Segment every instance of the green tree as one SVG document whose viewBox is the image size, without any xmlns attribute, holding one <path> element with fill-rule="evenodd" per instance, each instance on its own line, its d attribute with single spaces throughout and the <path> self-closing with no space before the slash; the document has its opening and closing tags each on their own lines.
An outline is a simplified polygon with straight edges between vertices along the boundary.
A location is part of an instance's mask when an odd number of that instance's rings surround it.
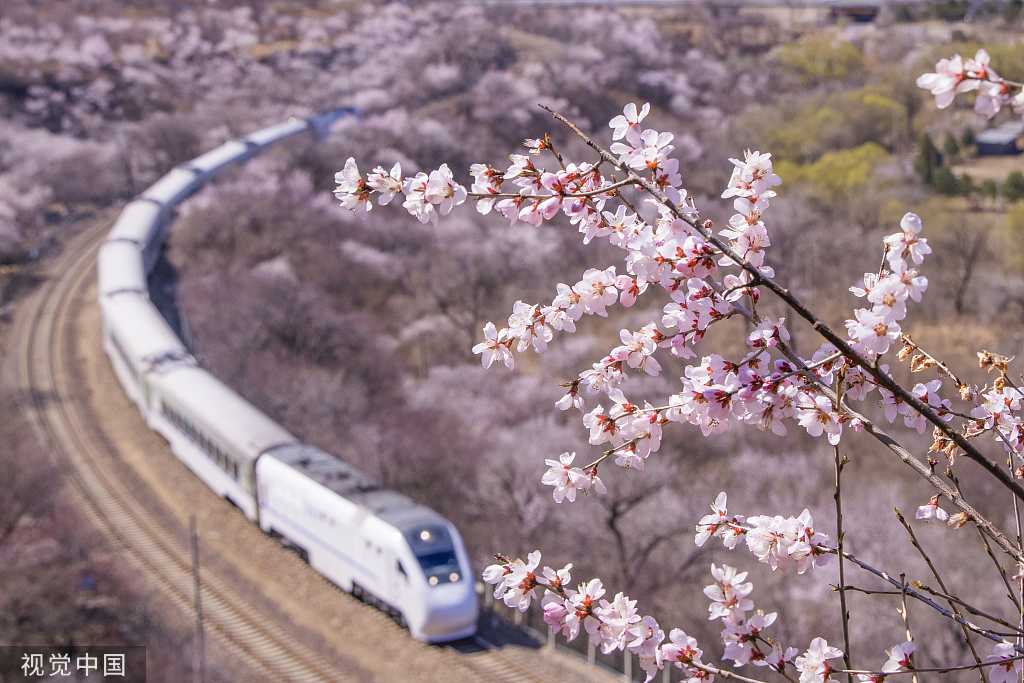
<svg viewBox="0 0 1024 683">
<path fill-rule="evenodd" d="M 1003 190 L 1003 195 L 1007 202 L 1015 202 L 1024 199 L 1024 172 L 1018 171 L 1014 171 L 1005 179 Z"/>
<path fill-rule="evenodd" d="M 1014 23 L 1019 17 L 1024 7 L 1024 0 L 1009 0 L 1004 10 L 1003 16 L 1007 23 Z"/>
<path fill-rule="evenodd" d="M 812 37 L 808 39 L 786 45 L 777 60 L 797 72 L 806 85 L 814 85 L 828 81 L 844 81 L 854 74 L 861 71 L 864 66 L 863 57 L 858 49 L 849 42 L 827 37 Z"/>
<path fill-rule="evenodd" d="M 925 184 L 933 184 L 933 177 L 936 171 L 941 165 L 941 156 L 930 137 L 927 133 L 923 133 L 921 139 L 919 152 L 914 163 L 914 169 L 922 178 Z"/>
<path fill-rule="evenodd" d="M 974 146 L 976 142 L 976 134 L 973 128 L 969 127 L 964 129 L 961 137 L 962 147 L 965 152 Z"/>
<path fill-rule="evenodd" d="M 956 138 L 951 132 L 947 132 L 943 147 L 943 153 L 946 160 L 951 161 L 959 156 L 961 148 Z"/>
<path fill-rule="evenodd" d="M 949 168 L 945 166 L 940 166 L 932 173 L 931 184 L 942 195 L 953 196 L 959 194 L 959 188 L 957 179 Z"/>
<path fill-rule="evenodd" d="M 965 18 L 969 7 L 969 0 L 946 0 L 948 1 L 933 5 L 932 10 L 933 15 L 940 20 L 949 21 L 960 21 Z"/>
</svg>

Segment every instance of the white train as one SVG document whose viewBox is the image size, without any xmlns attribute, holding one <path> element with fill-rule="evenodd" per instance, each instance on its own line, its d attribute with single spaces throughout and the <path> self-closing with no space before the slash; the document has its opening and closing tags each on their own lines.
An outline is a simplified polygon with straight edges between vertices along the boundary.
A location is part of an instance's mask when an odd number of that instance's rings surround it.
<svg viewBox="0 0 1024 683">
<path fill-rule="evenodd" d="M 341 588 L 382 608 L 408 627 L 414 638 L 432 642 L 454 640 L 475 634 L 478 609 L 475 585 L 463 542 L 452 524 L 435 512 L 381 485 L 333 456 L 304 444 L 200 366 L 149 300 L 147 277 L 157 260 L 177 204 L 194 194 L 221 169 L 247 160 L 277 142 L 307 130 L 324 136 L 334 120 L 354 110 L 342 109 L 309 119 L 295 119 L 229 142 L 171 171 L 125 207 L 98 253 L 98 276 L 104 347 L 120 382 L 150 426 L 168 440 L 173 452 L 218 495 L 228 499 L 265 532 L 282 538 L 318 571 Z"/>
</svg>

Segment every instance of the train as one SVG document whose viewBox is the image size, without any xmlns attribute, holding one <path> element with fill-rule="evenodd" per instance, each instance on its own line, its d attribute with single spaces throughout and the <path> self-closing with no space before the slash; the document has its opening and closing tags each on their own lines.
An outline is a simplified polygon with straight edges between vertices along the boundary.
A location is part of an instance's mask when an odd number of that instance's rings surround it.
<svg viewBox="0 0 1024 683">
<path fill-rule="evenodd" d="M 465 545 L 453 524 L 438 513 L 389 488 L 345 462 L 298 439 L 202 367 L 149 299 L 148 277 L 157 262 L 178 205 L 197 192 L 221 170 L 246 161 L 279 142 L 307 131 L 325 137 L 335 119 L 358 112 L 346 107 L 308 118 L 295 118 L 226 143 L 170 171 L 126 205 L 100 247 L 97 258 L 98 295 L 102 321 L 103 346 L 117 378 L 150 427 L 167 440 L 173 453 L 217 495 L 229 501 L 262 530 L 298 552 L 312 568 L 342 589 L 383 609 L 409 630 L 413 638 L 429 642 L 447 642 L 475 635 L 479 602 Z"/>
</svg>

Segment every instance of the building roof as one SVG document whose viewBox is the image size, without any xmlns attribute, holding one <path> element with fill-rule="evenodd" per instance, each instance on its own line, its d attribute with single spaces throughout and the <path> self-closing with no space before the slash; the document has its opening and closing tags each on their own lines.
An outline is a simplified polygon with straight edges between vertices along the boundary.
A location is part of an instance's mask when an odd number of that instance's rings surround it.
<svg viewBox="0 0 1024 683">
<path fill-rule="evenodd" d="M 1001 145 L 1014 143 L 1024 132 L 1024 127 L 1020 122 L 1004 124 L 995 128 L 988 129 L 978 134 L 976 138 L 977 143 L 984 144 L 997 144 Z"/>
</svg>

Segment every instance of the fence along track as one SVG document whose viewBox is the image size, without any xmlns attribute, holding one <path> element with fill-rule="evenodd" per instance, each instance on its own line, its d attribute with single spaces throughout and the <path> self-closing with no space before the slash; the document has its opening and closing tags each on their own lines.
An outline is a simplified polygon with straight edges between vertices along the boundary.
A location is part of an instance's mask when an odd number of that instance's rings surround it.
<svg viewBox="0 0 1024 683">
<path fill-rule="evenodd" d="M 32 302 L 28 320 L 23 319 L 17 346 L 18 380 L 27 413 L 34 428 L 69 483 L 72 495 L 89 518 L 171 601 L 188 614 L 194 614 L 191 563 L 188 549 L 170 539 L 149 514 L 126 494 L 96 456 L 106 447 L 89 435 L 74 399 L 65 365 L 73 347 L 73 337 L 69 335 L 73 296 L 82 290 L 88 276 L 92 275 L 96 254 L 109 225 L 102 222 L 71 241 Z M 233 652 L 275 680 L 302 683 L 323 683 L 346 680 L 330 673 L 329 666 L 275 626 L 265 623 L 260 614 L 215 577 L 206 572 L 200 579 L 205 629 Z"/>
</svg>

